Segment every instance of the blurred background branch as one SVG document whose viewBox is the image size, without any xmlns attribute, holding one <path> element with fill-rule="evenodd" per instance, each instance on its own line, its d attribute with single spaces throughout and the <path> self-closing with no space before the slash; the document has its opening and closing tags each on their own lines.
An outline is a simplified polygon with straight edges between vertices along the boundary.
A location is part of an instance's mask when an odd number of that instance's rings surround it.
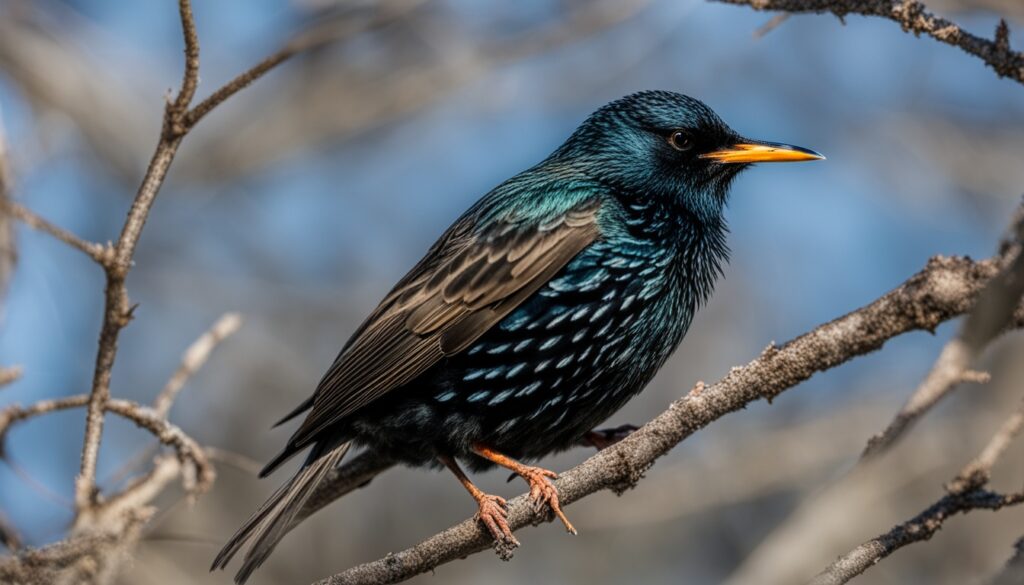
<svg viewBox="0 0 1024 585">
<path fill-rule="evenodd" d="M 842 556 L 811 580 L 811 585 L 840 585 L 848 582 L 898 549 L 913 543 L 928 540 L 940 529 L 948 518 L 980 509 L 995 510 L 1024 503 L 1024 490 L 1003 495 L 984 489 L 990 478 L 993 467 L 1024 426 L 1024 401 L 1021 406 L 1003 425 L 978 456 L 967 465 L 947 487 L 948 494 L 917 516 L 897 526 L 885 534 L 864 543 Z"/>
</svg>

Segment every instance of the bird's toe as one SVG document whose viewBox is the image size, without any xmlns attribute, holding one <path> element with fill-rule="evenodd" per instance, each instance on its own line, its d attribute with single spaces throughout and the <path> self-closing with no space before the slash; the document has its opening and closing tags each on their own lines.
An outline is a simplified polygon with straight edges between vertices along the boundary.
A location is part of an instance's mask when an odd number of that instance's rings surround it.
<svg viewBox="0 0 1024 585">
<path fill-rule="evenodd" d="M 506 548 L 513 548 L 518 547 L 520 543 L 515 537 L 507 521 L 507 503 L 504 498 L 494 495 L 484 494 L 479 501 L 479 508 L 476 516 L 487 528 L 497 543 Z"/>
<path fill-rule="evenodd" d="M 568 532 L 577 535 L 577 531 L 561 509 L 558 491 L 548 478 L 558 478 L 557 473 L 541 468 L 531 468 L 524 476 L 530 486 L 530 496 L 534 504 L 535 512 L 540 513 L 546 506 L 562 521 Z"/>
</svg>

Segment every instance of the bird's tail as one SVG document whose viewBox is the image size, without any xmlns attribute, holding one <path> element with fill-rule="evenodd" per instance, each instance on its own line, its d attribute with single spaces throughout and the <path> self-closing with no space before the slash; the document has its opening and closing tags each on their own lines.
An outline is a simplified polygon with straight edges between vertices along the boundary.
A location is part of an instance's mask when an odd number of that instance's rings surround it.
<svg viewBox="0 0 1024 585">
<path fill-rule="evenodd" d="M 298 473 L 282 486 L 243 524 L 222 549 L 213 562 L 211 570 L 224 569 L 234 555 L 248 542 L 253 541 L 244 557 L 243 563 L 234 579 L 237 584 L 243 584 L 272 552 L 277 544 L 290 529 L 295 518 L 317 486 L 331 469 L 337 466 L 351 446 L 350 441 L 333 446 L 320 444 L 315 447 Z"/>
</svg>

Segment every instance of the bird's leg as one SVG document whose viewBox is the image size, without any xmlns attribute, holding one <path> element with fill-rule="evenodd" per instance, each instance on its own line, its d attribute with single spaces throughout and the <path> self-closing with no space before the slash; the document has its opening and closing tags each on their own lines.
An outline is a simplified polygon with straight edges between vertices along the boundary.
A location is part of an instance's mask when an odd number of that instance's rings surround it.
<svg viewBox="0 0 1024 585">
<path fill-rule="evenodd" d="M 617 443 L 625 438 L 639 428 L 630 424 L 625 424 L 618 427 L 593 430 L 584 435 L 580 440 L 581 445 L 594 447 L 600 451 Z"/>
<path fill-rule="evenodd" d="M 577 534 L 576 530 L 560 508 L 557 490 L 548 478 L 558 478 L 557 473 L 543 468 L 525 465 L 511 458 L 482 445 L 477 444 L 472 447 L 474 453 L 512 471 L 524 479 L 530 485 L 530 496 L 538 509 L 546 503 L 563 523 L 568 531 L 573 534 Z"/>
<path fill-rule="evenodd" d="M 506 500 L 500 496 L 487 494 L 474 485 L 459 466 L 455 460 L 447 456 L 439 456 L 439 460 L 449 469 L 477 502 L 479 507 L 477 517 L 488 529 L 496 541 L 512 547 L 518 547 L 520 543 L 514 536 L 507 522 Z"/>
</svg>

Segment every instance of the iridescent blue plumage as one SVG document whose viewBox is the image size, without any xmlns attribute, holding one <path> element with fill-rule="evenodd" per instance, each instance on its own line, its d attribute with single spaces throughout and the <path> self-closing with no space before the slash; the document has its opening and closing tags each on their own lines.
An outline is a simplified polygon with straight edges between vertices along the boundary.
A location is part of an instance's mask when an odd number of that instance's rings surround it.
<svg viewBox="0 0 1024 585">
<path fill-rule="evenodd" d="M 247 539 L 255 539 L 237 579 L 242 580 L 269 554 L 312 489 L 353 443 L 407 465 L 449 466 L 480 504 L 479 516 L 496 538 L 514 542 L 498 499 L 474 488 L 455 460 L 478 470 L 500 464 L 520 474 L 566 524 L 546 471 L 515 461 L 537 458 L 572 445 L 641 391 L 682 340 L 699 306 L 707 300 L 727 258 L 723 213 L 729 182 L 751 162 L 821 158 L 799 148 L 742 139 L 700 101 L 671 92 L 643 92 L 615 101 L 592 114 L 565 143 L 541 163 L 498 186 L 459 218 L 352 336 L 311 397 L 287 418 L 310 411 L 281 454 L 268 464 L 264 475 L 297 452 L 313 447 L 302 470 L 241 528 L 213 564 L 222 568 Z"/>
<path fill-rule="evenodd" d="M 624 196 L 595 185 L 591 191 L 608 197 L 605 237 L 589 246 L 530 298 L 462 353 L 448 358 L 424 375 L 420 388 L 411 387 L 405 396 L 394 395 L 396 403 L 381 407 L 381 415 L 369 414 L 364 425 L 367 435 L 435 436 L 449 428 L 451 436 L 440 439 L 454 453 L 464 452 L 466 437 L 494 445 L 510 457 L 532 459 L 571 446 L 643 388 L 682 339 L 699 305 L 705 300 L 727 254 L 724 223 L 705 224 L 690 214 L 674 215 L 650 199 L 622 205 Z M 397 445 L 395 455 L 412 460 L 425 457 L 417 446 L 408 454 Z M 466 462 L 476 470 L 493 464 L 475 456 Z"/>
</svg>

